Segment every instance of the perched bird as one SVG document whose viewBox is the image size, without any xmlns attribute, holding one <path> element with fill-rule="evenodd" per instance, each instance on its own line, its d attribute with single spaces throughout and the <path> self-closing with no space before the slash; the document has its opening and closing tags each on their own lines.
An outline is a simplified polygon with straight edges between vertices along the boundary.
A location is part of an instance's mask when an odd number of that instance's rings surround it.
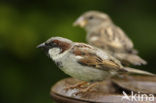
<svg viewBox="0 0 156 103">
<path fill-rule="evenodd" d="M 129 70 L 123 67 L 121 63 L 115 58 L 108 54 L 108 53 L 101 50 L 90 45 L 83 43 L 72 42 L 71 40 L 65 38 L 59 37 L 52 37 L 45 42 L 37 46 L 38 48 L 42 48 L 48 55 L 57 65 L 59 68 L 67 74 L 77 79 L 89 82 L 94 81 L 98 81 L 106 79 L 112 76 L 120 73 L 124 73 L 129 72 Z"/>
<path fill-rule="evenodd" d="M 50 58 L 56 63 L 59 68 L 67 74 L 71 76 L 80 80 L 87 81 L 96 81 L 103 80 L 111 75 L 116 74 L 114 73 L 125 71 L 119 61 L 111 56 L 105 52 L 99 49 L 93 47 L 89 45 L 83 43 L 79 43 L 73 42 L 70 40 L 60 37 L 53 37 L 51 38 L 45 42 L 39 45 L 38 48 L 40 48 L 44 49 Z"/>
<path fill-rule="evenodd" d="M 133 68 L 123 67 L 121 63 L 115 58 L 110 55 L 106 52 L 92 46 L 82 43 L 72 42 L 71 40 L 60 37 L 52 37 L 45 42 L 37 46 L 37 48 L 42 48 L 47 54 L 56 64 L 59 68 L 67 74 L 74 78 L 81 80 L 83 81 L 81 82 L 76 84 L 68 87 L 69 88 L 65 88 L 65 90 L 73 89 L 74 88 L 78 88 L 85 84 L 91 83 L 87 88 L 79 89 L 81 90 L 77 93 L 75 94 L 84 93 L 91 90 L 91 88 L 95 86 L 98 82 L 96 81 L 101 81 L 106 79 L 110 79 L 111 77 L 115 77 L 115 76 L 119 77 L 123 75 L 131 73 L 134 74 L 153 75 L 153 74 L 147 72 L 134 69 Z"/>
<path fill-rule="evenodd" d="M 121 28 L 115 25 L 112 21 L 110 17 L 106 14 L 101 12 L 95 11 L 90 11 L 83 14 L 74 22 L 74 26 L 78 26 L 77 25 L 85 29 L 87 33 L 87 40 L 89 44 L 104 50 L 108 52 L 113 56 L 120 60 L 122 63 L 123 64 L 127 64 L 138 65 L 147 64 L 145 63 L 147 62 L 137 55 L 137 51 L 134 49 L 132 41 L 131 41 Z"/>
</svg>

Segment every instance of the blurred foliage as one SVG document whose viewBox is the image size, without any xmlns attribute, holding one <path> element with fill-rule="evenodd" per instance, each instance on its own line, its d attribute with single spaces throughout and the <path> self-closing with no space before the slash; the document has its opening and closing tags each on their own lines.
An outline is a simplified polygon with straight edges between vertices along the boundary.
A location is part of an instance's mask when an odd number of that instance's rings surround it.
<svg viewBox="0 0 156 103">
<path fill-rule="evenodd" d="M 68 38 L 75 41 L 85 42 L 85 31 L 77 27 L 72 27 L 72 24 L 77 17 L 84 12 L 90 10 L 99 10 L 108 13 L 112 18 L 114 22 L 125 30 L 125 31 L 134 42 L 136 49 L 138 49 L 140 53 L 139 55 L 147 60 L 149 64 L 146 66 L 137 67 L 151 72 L 156 73 L 155 67 L 156 49 L 156 5 L 155 7 L 156 2 L 153 0 L 113 0 L 63 0 L 37 0 L 1 0 L 0 3 L 0 66 L 1 70 L 0 75 L 0 81 L 1 85 L 0 87 L 0 91 L 2 98 L 0 102 L 3 103 L 51 103 L 52 101 L 49 95 L 50 88 L 54 83 L 63 78 L 68 76 L 58 69 L 52 61 L 45 56 L 41 50 L 36 49 L 36 45 L 46 40 L 52 36 L 60 36 Z"/>
</svg>

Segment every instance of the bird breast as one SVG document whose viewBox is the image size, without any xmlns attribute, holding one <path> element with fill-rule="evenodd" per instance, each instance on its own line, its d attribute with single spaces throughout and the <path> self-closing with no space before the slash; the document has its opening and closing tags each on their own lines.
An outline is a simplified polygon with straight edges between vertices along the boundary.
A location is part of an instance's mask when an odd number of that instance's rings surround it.
<svg viewBox="0 0 156 103">
<path fill-rule="evenodd" d="M 65 57 L 64 57 L 61 59 L 60 60 L 62 64 L 62 68 L 60 69 L 63 71 L 67 74 L 71 76 L 80 80 L 89 81 L 96 81 L 103 80 L 108 77 L 109 73 L 106 71 L 100 70 L 96 68 L 85 66 L 82 65 L 77 62 L 77 59 L 81 58 L 79 55 L 77 58 L 77 56 L 69 54 L 66 54 Z"/>
</svg>

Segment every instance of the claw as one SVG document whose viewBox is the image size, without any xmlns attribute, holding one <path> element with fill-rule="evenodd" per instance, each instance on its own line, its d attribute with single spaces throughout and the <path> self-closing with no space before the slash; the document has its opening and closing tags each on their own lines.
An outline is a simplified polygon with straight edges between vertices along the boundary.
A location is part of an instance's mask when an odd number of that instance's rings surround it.
<svg viewBox="0 0 156 103">
<path fill-rule="evenodd" d="M 69 89 L 80 88 L 82 88 L 80 87 L 86 84 L 88 84 L 88 82 L 82 81 L 83 82 L 79 82 L 74 85 L 72 85 L 68 87 L 64 88 L 67 92 Z"/>
</svg>

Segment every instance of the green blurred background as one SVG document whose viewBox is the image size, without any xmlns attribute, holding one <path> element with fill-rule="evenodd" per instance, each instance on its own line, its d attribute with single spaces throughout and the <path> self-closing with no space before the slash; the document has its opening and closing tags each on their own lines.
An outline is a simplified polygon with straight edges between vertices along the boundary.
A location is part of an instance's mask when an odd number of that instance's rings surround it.
<svg viewBox="0 0 156 103">
<path fill-rule="evenodd" d="M 148 65 L 139 67 L 138 68 L 146 70 L 151 72 L 156 73 L 155 65 L 156 51 L 156 2 L 153 0 L 76 0 L 37 0 L 1 0 L 0 3 L 0 69 L 0 89 L 1 97 L 0 103 L 52 103 L 49 93 L 51 86 L 59 80 L 68 76 L 59 70 L 51 60 L 40 50 L 35 46 L 46 40 L 52 36 L 60 36 L 68 38 L 74 41 L 78 41 L 85 42 L 85 32 L 83 29 L 76 27 L 72 27 L 72 24 L 77 17 L 84 12 L 90 10 L 99 10 L 108 13 L 112 18 L 115 23 L 124 29 L 124 30 L 134 42 L 135 48 L 139 50 L 139 55 L 148 61 Z"/>
</svg>

